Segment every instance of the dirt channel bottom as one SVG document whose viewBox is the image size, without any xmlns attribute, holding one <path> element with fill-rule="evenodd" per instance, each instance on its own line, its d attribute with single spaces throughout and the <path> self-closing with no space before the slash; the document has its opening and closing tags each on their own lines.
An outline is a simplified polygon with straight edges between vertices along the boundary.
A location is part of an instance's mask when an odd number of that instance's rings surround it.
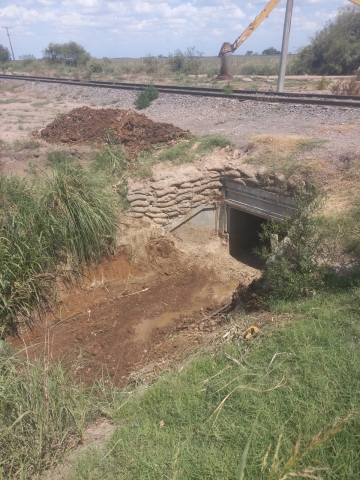
<svg viewBox="0 0 360 480">
<path fill-rule="evenodd" d="M 218 321 L 212 318 L 200 321 L 230 300 L 239 280 L 233 277 L 224 283 L 204 261 L 190 263 L 175 247 L 173 241 L 166 238 L 149 239 L 144 249 L 147 260 L 137 261 L 125 247 L 116 257 L 101 265 L 96 272 L 90 272 L 83 284 L 60 292 L 61 301 L 56 313 L 34 328 L 32 332 L 24 331 L 21 339 L 16 339 L 12 342 L 15 347 L 22 348 L 27 345 L 30 356 L 43 352 L 55 359 L 62 358 L 89 384 L 104 373 L 112 378 L 115 384 L 121 385 L 127 382 L 129 375 L 152 363 L 160 363 L 168 357 L 175 357 L 201 343 L 205 334 L 216 330 Z"/>
</svg>

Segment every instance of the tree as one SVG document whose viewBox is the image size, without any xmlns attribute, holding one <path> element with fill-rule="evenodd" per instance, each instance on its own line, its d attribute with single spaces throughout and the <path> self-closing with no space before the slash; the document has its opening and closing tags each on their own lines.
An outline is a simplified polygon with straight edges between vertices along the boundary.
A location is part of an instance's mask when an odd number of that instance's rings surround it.
<svg viewBox="0 0 360 480">
<path fill-rule="evenodd" d="M 281 54 L 281 52 L 273 47 L 272 47 L 265 49 L 262 53 L 262 55 L 276 55 Z"/>
<path fill-rule="evenodd" d="M 348 7 L 340 8 L 335 19 L 328 22 L 323 29 L 317 32 L 311 39 L 311 43 L 300 51 L 297 58 L 297 62 L 301 73 L 309 73 L 323 75 L 351 74 L 359 67 L 360 61 L 360 9 L 356 7 Z"/>
<path fill-rule="evenodd" d="M 0 45 L 0 63 L 4 63 L 9 61 L 11 60 L 10 53 L 8 49 L 2 45 Z"/>
<path fill-rule="evenodd" d="M 51 63 L 64 63 L 68 65 L 74 66 L 85 65 L 87 61 L 91 58 L 90 54 L 80 45 L 73 41 L 62 44 L 50 43 L 47 48 L 43 51 L 44 59 Z"/>
<path fill-rule="evenodd" d="M 251 56 L 253 53 L 253 51 L 248 51 L 244 54 L 247 56 Z"/>
<path fill-rule="evenodd" d="M 174 53 L 169 53 L 168 58 L 171 70 L 175 72 L 190 73 L 197 74 L 201 64 L 201 60 L 200 60 L 203 55 L 203 53 L 196 50 L 195 47 L 187 47 L 187 51 L 183 52 L 178 48 Z"/>
</svg>

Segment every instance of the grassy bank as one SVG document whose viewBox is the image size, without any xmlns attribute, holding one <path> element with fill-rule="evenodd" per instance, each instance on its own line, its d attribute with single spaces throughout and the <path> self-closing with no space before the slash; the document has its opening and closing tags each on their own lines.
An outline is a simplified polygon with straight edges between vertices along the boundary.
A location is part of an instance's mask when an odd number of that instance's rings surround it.
<svg viewBox="0 0 360 480">
<path fill-rule="evenodd" d="M 125 401 L 116 407 L 114 417 L 118 424 L 118 429 L 104 452 L 87 452 L 79 461 L 71 478 L 78 479 L 178 478 L 183 479 L 216 478 L 239 479 L 243 452 L 252 429 L 253 433 L 245 468 L 245 479 L 311 478 L 355 480 L 360 474 L 359 404 L 360 328 L 358 308 L 360 292 L 358 277 L 343 282 L 329 281 L 327 292 L 310 299 L 296 303 L 279 303 L 273 306 L 273 319 L 280 313 L 291 313 L 291 322 L 263 327 L 261 336 L 250 341 L 240 338 L 229 343 L 224 342 L 222 350 L 201 355 L 184 371 L 168 375 L 151 387 L 140 397 Z M 241 362 L 237 346 L 238 341 L 248 363 L 239 366 L 226 358 L 225 352 Z M 235 316 L 233 321 L 241 323 L 250 320 Z"/>
<path fill-rule="evenodd" d="M 38 172 L 26 179 L 0 176 L 0 200 L 2 207 L 0 219 L 0 335 L 15 333 L 22 324 L 31 324 L 36 316 L 41 317 L 50 305 L 55 294 L 55 285 L 57 280 L 70 281 L 80 275 L 84 267 L 97 263 L 103 256 L 114 250 L 118 222 L 114 200 L 105 178 L 100 175 L 95 176 L 65 156 L 62 160 L 49 162 L 50 168 L 45 172 Z"/>
</svg>

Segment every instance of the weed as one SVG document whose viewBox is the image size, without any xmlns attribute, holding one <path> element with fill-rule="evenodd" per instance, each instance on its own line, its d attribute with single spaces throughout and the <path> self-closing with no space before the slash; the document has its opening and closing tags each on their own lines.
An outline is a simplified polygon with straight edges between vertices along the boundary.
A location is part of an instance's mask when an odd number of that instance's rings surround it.
<svg viewBox="0 0 360 480">
<path fill-rule="evenodd" d="M 326 80 L 326 78 L 324 75 L 316 84 L 316 90 L 325 90 L 330 82 Z"/>
<path fill-rule="evenodd" d="M 136 108 L 141 109 L 143 109 L 149 107 L 152 101 L 158 98 L 159 94 L 159 93 L 154 86 L 151 85 L 140 91 L 137 96 L 135 100 L 135 104 Z"/>
<path fill-rule="evenodd" d="M 228 82 L 223 88 L 223 93 L 227 95 L 231 95 L 233 93 L 234 87 Z"/>
<path fill-rule="evenodd" d="M 155 146 L 151 152 L 142 152 L 138 157 L 135 162 L 133 173 L 134 175 L 142 177 L 149 177 L 152 173 L 152 167 L 158 163 L 167 162 L 173 165 L 179 165 L 185 163 L 191 163 L 197 160 L 207 152 L 215 148 L 222 148 L 232 143 L 223 137 L 219 136 L 205 135 L 206 136 L 198 137 L 194 136 L 180 142 L 170 148 L 166 146 Z"/>
<path fill-rule="evenodd" d="M 12 145 L 14 150 L 18 151 L 23 150 L 32 150 L 37 149 L 40 145 L 41 144 L 37 141 L 32 139 L 27 139 L 23 140 L 15 140 Z"/>
<path fill-rule="evenodd" d="M 360 95 L 360 79 L 357 77 L 353 77 L 349 80 L 341 79 L 330 87 L 331 92 L 332 94 L 343 95 L 356 96 Z"/>
<path fill-rule="evenodd" d="M 49 104 L 49 101 L 45 101 L 47 100 L 43 101 L 40 101 L 32 103 L 31 106 L 37 108 L 42 107 Z"/>
<path fill-rule="evenodd" d="M 6 99 L 4 100 L 0 100 L 0 104 L 8 104 L 15 103 L 19 101 L 18 99 Z"/>
<path fill-rule="evenodd" d="M 75 381 L 69 369 L 65 369 L 61 361 L 53 362 L 43 356 L 31 361 L 25 361 L 2 341 L 0 352 L 0 425 L 2 432 L 0 443 L 0 453 L 1 457 L 0 472 L 1 478 L 18 479 L 38 478 L 39 474 L 63 457 L 65 452 L 83 442 L 83 434 L 86 424 L 96 416 L 101 408 L 101 404 L 105 403 L 104 392 L 100 385 L 89 389 L 79 386 Z"/>
</svg>

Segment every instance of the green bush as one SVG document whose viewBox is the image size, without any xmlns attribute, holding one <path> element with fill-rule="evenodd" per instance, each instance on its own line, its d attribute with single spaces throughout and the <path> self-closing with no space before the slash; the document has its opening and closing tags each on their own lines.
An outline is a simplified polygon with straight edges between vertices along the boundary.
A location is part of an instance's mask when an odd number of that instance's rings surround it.
<svg viewBox="0 0 360 480">
<path fill-rule="evenodd" d="M 168 61 L 171 71 L 174 72 L 189 74 L 197 74 L 201 66 L 201 60 L 203 53 L 196 50 L 195 47 L 187 47 L 187 51 L 183 52 L 178 48 L 174 53 L 169 53 L 168 57 Z"/>
<path fill-rule="evenodd" d="M 150 106 L 151 102 L 159 97 L 159 93 L 154 86 L 151 85 L 140 91 L 137 96 L 135 100 L 135 105 L 137 109 L 142 109 L 146 108 Z"/>
<path fill-rule="evenodd" d="M 360 8 L 347 6 L 340 9 L 335 19 L 328 22 L 323 29 L 317 32 L 311 39 L 311 43 L 300 51 L 297 57 L 297 63 L 302 73 L 326 75 L 349 74 L 353 73 L 358 67 L 360 63 Z"/>
<path fill-rule="evenodd" d="M 262 225 L 260 240 L 275 243 L 272 248 L 268 245 L 256 250 L 257 253 L 264 262 L 264 266 L 262 270 L 263 288 L 270 298 L 290 300 L 300 297 L 304 297 L 316 294 L 323 286 L 327 268 L 323 261 L 326 251 L 326 236 L 320 225 L 320 220 L 315 215 L 319 210 L 323 202 L 322 197 L 317 195 L 313 188 L 298 194 L 296 198 L 297 204 L 297 211 L 293 216 L 285 218 L 282 222 L 269 221 Z"/>
</svg>

